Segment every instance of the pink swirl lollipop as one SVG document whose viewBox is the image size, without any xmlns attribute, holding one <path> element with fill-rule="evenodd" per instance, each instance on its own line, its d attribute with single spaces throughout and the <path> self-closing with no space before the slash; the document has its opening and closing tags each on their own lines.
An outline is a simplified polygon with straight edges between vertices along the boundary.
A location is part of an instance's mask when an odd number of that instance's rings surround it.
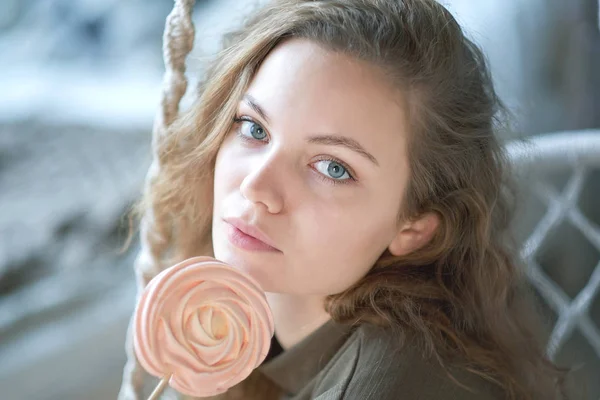
<svg viewBox="0 0 600 400">
<path fill-rule="evenodd" d="M 196 397 L 208 397 L 224 392 L 247 377 L 266 357 L 274 331 L 273 318 L 264 293 L 256 282 L 248 275 L 211 257 L 196 257 L 184 261 L 163 271 L 150 281 L 139 299 L 135 313 L 134 328 L 134 348 L 139 361 L 143 368 L 152 375 L 163 378 L 163 388 L 167 380 L 171 387 L 184 394 Z"/>
</svg>

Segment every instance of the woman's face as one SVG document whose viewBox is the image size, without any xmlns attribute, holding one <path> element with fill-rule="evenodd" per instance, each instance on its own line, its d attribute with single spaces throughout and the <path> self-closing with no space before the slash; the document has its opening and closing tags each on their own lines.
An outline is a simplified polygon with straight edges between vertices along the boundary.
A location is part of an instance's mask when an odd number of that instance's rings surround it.
<svg viewBox="0 0 600 400">
<path fill-rule="evenodd" d="M 309 295 L 329 295 L 345 290 L 366 274 L 398 233 L 397 216 L 409 174 L 405 148 L 406 124 L 398 94 L 372 66 L 344 55 L 330 52 L 307 40 L 293 39 L 277 46 L 264 61 L 239 105 L 236 119 L 218 154 L 215 167 L 213 220 L 212 231 L 215 257 L 247 272 L 259 282 L 265 291 Z M 255 236 L 261 236 L 251 228 L 262 231 L 263 242 L 241 233 L 240 228 Z"/>
</svg>

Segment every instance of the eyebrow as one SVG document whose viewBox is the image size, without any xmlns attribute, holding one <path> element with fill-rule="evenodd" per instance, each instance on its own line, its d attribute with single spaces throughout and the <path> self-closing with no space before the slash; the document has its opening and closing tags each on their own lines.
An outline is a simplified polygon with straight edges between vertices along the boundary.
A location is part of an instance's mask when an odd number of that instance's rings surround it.
<svg viewBox="0 0 600 400">
<path fill-rule="evenodd" d="M 248 94 L 245 94 L 243 98 L 244 101 L 256 112 L 268 123 L 270 123 L 270 120 L 268 116 L 261 106 L 258 103 L 255 98 Z"/>
<path fill-rule="evenodd" d="M 318 144 L 334 146 L 342 146 L 347 148 L 361 155 L 369 160 L 376 165 L 379 166 L 379 164 L 375 157 L 361 146 L 360 143 L 353 139 L 344 136 L 336 135 L 316 135 L 308 138 L 308 142 Z"/>
<path fill-rule="evenodd" d="M 378 166 L 380 166 L 376 158 L 370 153 L 356 140 L 345 136 L 326 134 L 324 135 L 318 135 L 312 136 L 307 139 L 309 143 L 333 146 L 340 146 L 345 147 L 359 154 Z M 245 93 L 243 100 L 268 123 L 270 123 L 270 119 L 265 111 L 251 95 Z"/>
</svg>

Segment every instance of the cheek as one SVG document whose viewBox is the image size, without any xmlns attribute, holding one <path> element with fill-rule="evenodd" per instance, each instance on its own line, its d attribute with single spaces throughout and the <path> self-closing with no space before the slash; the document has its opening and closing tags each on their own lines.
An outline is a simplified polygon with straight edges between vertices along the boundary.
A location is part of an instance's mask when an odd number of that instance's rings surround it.
<svg viewBox="0 0 600 400">
<path fill-rule="evenodd" d="M 312 250 L 304 252 L 309 259 L 304 262 L 313 267 L 306 273 L 307 284 L 319 286 L 317 292 L 325 294 L 333 294 L 345 290 L 367 274 L 381 254 L 388 247 L 393 224 L 393 220 L 381 214 L 377 215 L 377 210 L 360 208 L 360 211 L 354 208 L 345 211 L 338 209 L 320 213 L 316 218 L 306 219 L 306 249 Z M 316 276 L 320 278 L 315 282 Z"/>
<path fill-rule="evenodd" d="M 223 149 L 218 152 L 215 162 L 213 188 L 213 214 L 220 214 L 224 202 L 227 196 L 231 192 L 231 188 L 233 177 L 233 172 L 231 169 L 231 163 L 228 158 L 230 158 L 226 149 Z"/>
<path fill-rule="evenodd" d="M 230 148 L 226 146 L 222 146 L 217 155 L 215 163 L 214 182 L 214 190 L 215 196 L 220 195 L 229 188 L 235 184 L 236 174 L 236 163 L 233 161 L 232 152 Z"/>
</svg>

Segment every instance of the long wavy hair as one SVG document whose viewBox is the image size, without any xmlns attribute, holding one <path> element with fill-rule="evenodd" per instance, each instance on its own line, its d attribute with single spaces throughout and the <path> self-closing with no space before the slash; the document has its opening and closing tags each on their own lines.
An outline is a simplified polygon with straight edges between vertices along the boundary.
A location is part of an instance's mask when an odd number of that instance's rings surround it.
<svg viewBox="0 0 600 400">
<path fill-rule="evenodd" d="M 188 257 L 213 254 L 211 236 L 214 166 L 220 145 L 231 128 L 238 104 L 260 64 L 274 47 L 290 38 L 306 38 L 332 51 L 370 62 L 401 90 L 406 101 L 410 125 L 407 151 L 411 176 L 398 217 L 402 221 L 430 212 L 438 213 L 441 222 L 435 237 L 424 247 L 407 256 L 397 257 L 385 251 L 366 276 L 345 291 L 327 297 L 325 309 L 339 323 L 375 323 L 415 334 L 424 352 L 445 366 L 458 364 L 501 387 L 511 399 L 555 399 L 563 392 L 563 372 L 545 357 L 536 312 L 521 274 L 515 246 L 509 234 L 515 196 L 509 166 L 496 133 L 500 128 L 501 103 L 495 93 L 482 51 L 467 38 L 452 15 L 434 0 L 276 0 L 254 11 L 240 29 L 224 36 L 224 46 L 208 67 L 194 105 L 177 120 L 157 146 L 162 169 L 135 208 L 138 219 L 149 209 L 153 210 L 153 233 L 148 239 L 152 251 L 163 268 Z M 275 399 L 278 391 L 256 372 L 220 398 Z"/>
</svg>

